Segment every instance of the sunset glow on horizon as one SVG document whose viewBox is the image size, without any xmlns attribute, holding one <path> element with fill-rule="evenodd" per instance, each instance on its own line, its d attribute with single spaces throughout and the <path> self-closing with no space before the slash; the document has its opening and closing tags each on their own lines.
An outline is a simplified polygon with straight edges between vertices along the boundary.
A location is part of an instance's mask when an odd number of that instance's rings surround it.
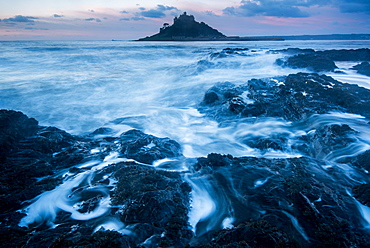
<svg viewBox="0 0 370 248">
<path fill-rule="evenodd" d="M 370 33 L 370 2 L 366 0 L 327 0 L 323 1 L 315 0 L 268 0 L 214 1 L 206 0 L 196 1 L 192 0 L 184 1 L 165 0 L 158 2 L 143 0 L 127 3 L 116 0 L 109 1 L 95 0 L 90 1 L 86 0 L 71 1 L 37 0 L 32 1 L 22 0 L 0 0 L 0 40 L 107 40 L 114 39 L 131 40 L 157 33 L 164 22 L 172 24 L 174 17 L 184 12 L 194 15 L 197 21 L 202 21 L 217 29 L 226 35 L 252 36 L 281 35 L 328 34 Z"/>
</svg>

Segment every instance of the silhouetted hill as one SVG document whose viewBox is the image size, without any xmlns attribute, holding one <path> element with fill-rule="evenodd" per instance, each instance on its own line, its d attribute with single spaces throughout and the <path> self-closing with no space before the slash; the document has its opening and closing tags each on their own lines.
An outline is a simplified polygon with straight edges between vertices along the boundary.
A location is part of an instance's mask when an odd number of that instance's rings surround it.
<svg viewBox="0 0 370 248">
<path fill-rule="evenodd" d="M 162 41 L 185 40 L 212 40 L 223 39 L 227 38 L 226 36 L 217 30 L 209 26 L 203 22 L 199 22 L 195 21 L 194 15 L 187 15 L 185 11 L 183 14 L 178 17 L 175 17 L 173 25 L 170 25 L 167 23 L 164 24 L 159 33 L 149 37 L 139 39 L 139 41 Z"/>
</svg>

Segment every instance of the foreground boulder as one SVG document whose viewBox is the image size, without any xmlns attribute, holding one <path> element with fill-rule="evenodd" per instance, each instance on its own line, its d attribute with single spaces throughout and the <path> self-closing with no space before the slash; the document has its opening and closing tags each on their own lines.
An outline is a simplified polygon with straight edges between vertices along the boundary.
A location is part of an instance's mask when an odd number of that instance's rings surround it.
<svg viewBox="0 0 370 248">
<path fill-rule="evenodd" d="M 78 139 L 59 129 L 50 127 L 41 127 L 35 119 L 29 118 L 22 113 L 10 110 L 0 110 L 0 118 L 1 128 L 0 132 L 1 162 L 0 167 L 2 174 L 0 178 L 0 210 L 3 212 L 19 209 L 23 201 L 33 198 L 45 190 L 52 190 L 61 180 L 61 178 L 47 178 L 55 173 L 58 169 L 69 166 L 68 162 L 75 164 L 81 161 L 81 156 L 77 155 L 79 149 L 78 144 Z M 63 164 L 55 163 L 63 156 Z M 57 154 L 64 151 L 69 151 L 65 154 Z"/>
</svg>

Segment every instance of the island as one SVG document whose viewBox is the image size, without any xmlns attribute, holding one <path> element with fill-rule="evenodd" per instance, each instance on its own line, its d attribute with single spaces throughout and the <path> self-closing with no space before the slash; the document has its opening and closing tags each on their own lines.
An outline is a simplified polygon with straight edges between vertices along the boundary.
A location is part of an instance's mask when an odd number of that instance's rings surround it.
<svg viewBox="0 0 370 248">
<path fill-rule="evenodd" d="M 164 23 L 160 30 L 157 34 L 143 38 L 138 39 L 137 41 L 253 41 L 264 40 L 262 41 L 271 40 L 284 40 L 278 37 L 268 38 L 260 38 L 256 37 L 252 38 L 242 38 L 238 36 L 227 36 L 203 22 L 197 22 L 193 15 L 189 15 L 185 12 L 178 17 L 175 17 L 172 25 Z"/>
</svg>

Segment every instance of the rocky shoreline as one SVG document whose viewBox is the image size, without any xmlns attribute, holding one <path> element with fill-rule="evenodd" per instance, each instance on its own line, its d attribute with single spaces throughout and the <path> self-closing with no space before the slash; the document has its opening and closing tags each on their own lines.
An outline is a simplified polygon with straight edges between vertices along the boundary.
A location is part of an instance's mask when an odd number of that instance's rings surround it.
<svg viewBox="0 0 370 248">
<path fill-rule="evenodd" d="M 111 136 L 109 129 L 101 128 L 86 136 L 75 136 L 57 128 L 40 126 L 36 120 L 14 110 L 0 110 L 0 164 L 2 174 L 0 178 L 0 240 L 3 247 L 324 247 L 367 247 L 370 243 L 369 222 L 364 211 L 370 211 L 369 149 L 361 148 L 355 153 L 348 148 L 359 146 L 363 142 L 358 135 L 359 131 L 349 124 L 330 121 L 315 123 L 320 116 L 331 118 L 337 113 L 351 114 L 355 118 L 362 116 L 361 125 L 369 129 L 370 109 L 370 90 L 354 85 L 346 84 L 316 73 L 298 73 L 282 77 L 263 79 L 254 79 L 243 85 L 238 86 L 228 83 L 217 84 L 206 92 L 198 108 L 199 112 L 221 123 L 238 119 L 254 122 L 259 118 L 281 118 L 308 132 L 299 133 L 294 140 L 282 133 L 272 137 L 255 136 L 245 139 L 245 145 L 261 151 L 271 150 L 296 153 L 302 155 L 288 158 L 236 157 L 225 154 L 210 153 L 207 157 L 196 158 L 193 163 L 187 162 L 179 143 L 168 138 L 159 138 L 135 129 L 123 133 L 117 137 Z M 339 56 L 344 60 L 343 50 L 336 53 L 295 50 L 271 51 L 290 55 L 276 62 L 285 66 L 310 68 L 315 71 L 332 71 L 335 67 L 310 67 L 308 57 L 316 60 L 325 55 L 327 59 L 334 61 Z M 198 218 L 195 224 L 190 216 L 199 195 L 206 190 L 215 209 L 208 216 Z M 348 58 L 361 62 L 359 73 L 369 60 L 368 48 L 360 51 L 349 51 Z M 187 169 L 178 171 L 169 169 L 172 162 L 186 164 Z M 241 51 L 228 49 L 224 55 L 233 56 Z M 344 155 L 331 157 L 339 151 Z M 304 65 L 295 62 L 295 60 L 305 61 Z"/>
</svg>

